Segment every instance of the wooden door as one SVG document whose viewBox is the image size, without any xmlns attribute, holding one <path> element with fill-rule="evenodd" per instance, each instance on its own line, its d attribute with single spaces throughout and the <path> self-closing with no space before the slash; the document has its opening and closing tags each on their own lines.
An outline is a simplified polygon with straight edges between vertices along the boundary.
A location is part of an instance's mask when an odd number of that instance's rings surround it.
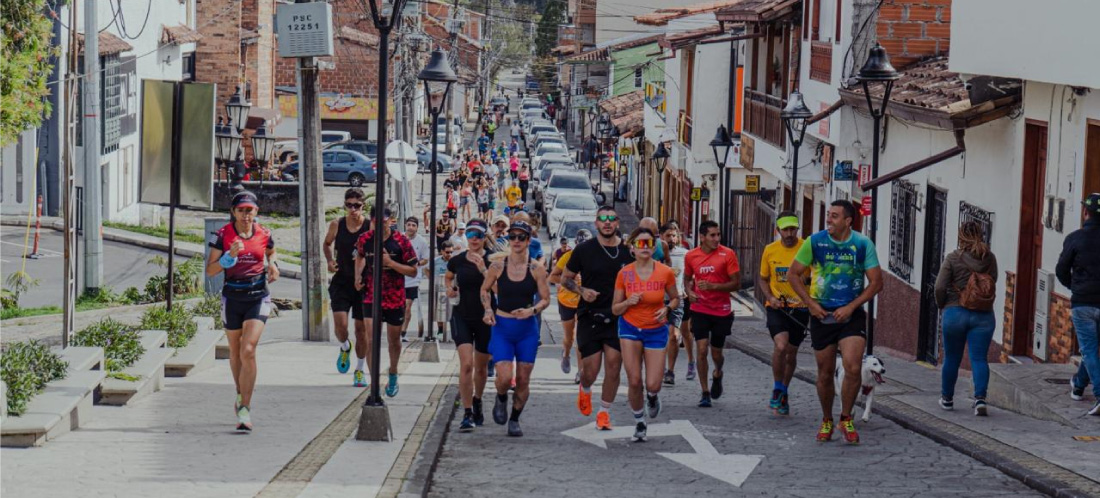
<svg viewBox="0 0 1100 498">
<path fill-rule="evenodd" d="M 1028 120 L 1025 125 L 1025 147 L 1023 159 L 1023 170 L 1020 212 L 1019 239 L 1017 264 L 1012 343 L 1012 355 L 1029 356 L 1032 352 L 1032 334 L 1034 327 L 1036 280 L 1036 272 L 1040 268 L 1042 257 L 1042 242 L 1044 226 L 1042 222 L 1043 208 L 1045 197 L 1047 148 L 1048 142 L 1048 125 L 1044 122 Z"/>
<path fill-rule="evenodd" d="M 1085 163 L 1084 175 L 1081 192 L 1081 200 L 1093 193 L 1100 192 L 1100 120 L 1089 119 L 1087 124 L 1086 137 L 1086 143 L 1084 165 Z M 1076 206 L 1070 209 L 1077 210 Z"/>
</svg>

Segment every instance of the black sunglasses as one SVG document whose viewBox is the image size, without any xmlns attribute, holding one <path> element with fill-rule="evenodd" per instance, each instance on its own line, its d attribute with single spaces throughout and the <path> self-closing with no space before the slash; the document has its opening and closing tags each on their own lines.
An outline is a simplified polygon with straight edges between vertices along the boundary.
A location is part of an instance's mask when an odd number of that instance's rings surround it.
<svg viewBox="0 0 1100 498">
<path fill-rule="evenodd" d="M 525 233 L 512 233 L 507 236 L 508 240 L 513 241 L 517 240 L 520 241 L 526 241 L 531 237 Z"/>
<path fill-rule="evenodd" d="M 360 203 L 345 203 L 345 207 L 349 209 L 362 209 L 364 204 Z"/>
</svg>

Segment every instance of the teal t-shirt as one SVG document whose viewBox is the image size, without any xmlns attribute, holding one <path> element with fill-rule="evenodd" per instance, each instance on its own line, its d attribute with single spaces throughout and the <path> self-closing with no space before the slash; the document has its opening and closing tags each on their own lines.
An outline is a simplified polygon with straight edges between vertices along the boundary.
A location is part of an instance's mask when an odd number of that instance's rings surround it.
<svg viewBox="0 0 1100 498">
<path fill-rule="evenodd" d="M 865 271 L 879 266 L 875 246 L 866 236 L 853 231 L 846 241 L 836 241 L 829 236 L 828 232 L 823 230 L 812 235 L 801 247 L 794 260 L 813 269 L 810 292 L 811 297 L 826 309 L 833 310 L 844 306 L 855 300 L 863 292 Z"/>
</svg>

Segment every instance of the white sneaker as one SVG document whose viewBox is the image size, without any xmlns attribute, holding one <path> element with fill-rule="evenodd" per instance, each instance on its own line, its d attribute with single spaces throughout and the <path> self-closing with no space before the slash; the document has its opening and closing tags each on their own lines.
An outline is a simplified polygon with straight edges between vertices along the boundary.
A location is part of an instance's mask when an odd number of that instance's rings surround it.
<svg viewBox="0 0 1100 498">
<path fill-rule="evenodd" d="M 1100 416 L 1100 400 L 1097 400 L 1097 401 L 1087 414 L 1093 416 Z"/>
<path fill-rule="evenodd" d="M 238 420 L 236 428 L 236 433 L 250 434 L 252 430 L 249 407 L 245 406 L 241 406 L 237 412 L 237 418 Z"/>
</svg>

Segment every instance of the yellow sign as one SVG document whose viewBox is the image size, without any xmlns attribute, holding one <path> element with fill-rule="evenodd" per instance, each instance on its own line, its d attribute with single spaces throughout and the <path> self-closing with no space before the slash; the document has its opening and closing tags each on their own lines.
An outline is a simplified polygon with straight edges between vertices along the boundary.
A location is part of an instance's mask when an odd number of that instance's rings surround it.
<svg viewBox="0 0 1100 498">
<path fill-rule="evenodd" d="M 321 119 L 336 120 L 376 120 L 378 116 L 378 103 L 376 98 L 356 97 L 348 97 L 341 94 L 335 96 L 321 96 L 320 101 L 320 109 Z M 292 118 L 298 118 L 298 104 L 296 95 L 279 95 L 278 100 L 280 113 L 285 117 Z M 394 119 L 394 110 L 391 104 L 388 109 L 388 119 Z"/>
<path fill-rule="evenodd" d="M 753 138 L 745 134 L 743 134 L 741 138 L 740 157 L 740 162 L 741 166 L 751 171 L 754 167 L 754 148 L 755 142 Z"/>
<path fill-rule="evenodd" d="M 619 155 L 622 156 L 632 155 L 633 153 L 633 148 L 628 146 L 624 146 L 619 148 Z"/>
<path fill-rule="evenodd" d="M 692 189 L 690 195 L 690 201 L 700 201 L 702 197 L 702 187 L 696 187 Z"/>
<path fill-rule="evenodd" d="M 746 178 L 746 188 L 745 188 L 748 193 L 755 193 L 759 192 L 760 186 L 760 175 L 747 175 Z"/>
</svg>

